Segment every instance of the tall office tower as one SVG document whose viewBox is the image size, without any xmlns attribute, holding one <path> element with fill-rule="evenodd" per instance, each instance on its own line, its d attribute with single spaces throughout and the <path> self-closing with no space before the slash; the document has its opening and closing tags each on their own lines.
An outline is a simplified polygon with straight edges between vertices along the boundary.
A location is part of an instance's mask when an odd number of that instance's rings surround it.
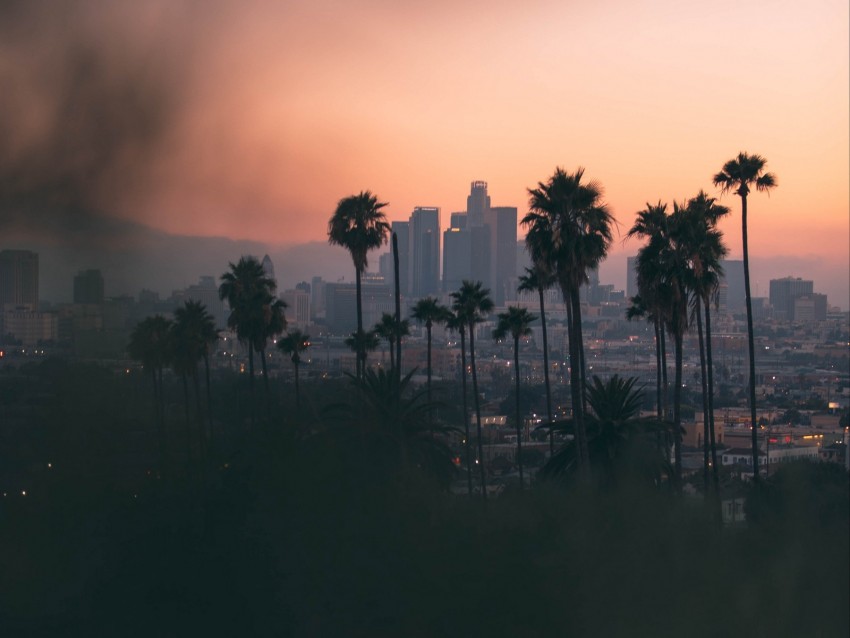
<svg viewBox="0 0 850 638">
<path fill-rule="evenodd" d="M 492 288 L 492 296 L 496 306 L 503 306 L 506 300 L 515 300 L 517 223 L 518 212 L 516 207 L 492 207 L 484 214 L 485 224 L 490 227 L 490 281 Z"/>
<path fill-rule="evenodd" d="M 34 312 L 38 310 L 39 282 L 39 259 L 37 253 L 26 250 L 2 250 L 0 254 L 0 310 L 7 305 L 18 307 L 25 307 Z"/>
<path fill-rule="evenodd" d="M 443 232 L 443 291 L 449 293 L 459 289 L 463 280 L 472 278 L 471 263 L 471 233 L 463 228 L 453 227 Z"/>
<path fill-rule="evenodd" d="M 770 280 L 770 291 L 769 295 L 770 303 L 773 308 L 773 315 L 774 319 L 783 320 L 794 320 L 794 306 L 796 298 L 806 295 L 812 295 L 813 291 L 813 282 L 809 280 L 803 280 L 799 278 L 794 278 L 789 276 L 781 279 Z"/>
<path fill-rule="evenodd" d="M 516 248 L 516 269 L 515 273 L 518 278 L 526 275 L 526 268 L 532 268 L 532 263 L 531 256 L 525 243 L 525 238 L 517 241 Z"/>
<path fill-rule="evenodd" d="M 450 228 L 463 230 L 467 230 L 467 213 L 464 211 L 460 212 L 452 212 L 450 216 Z"/>
<path fill-rule="evenodd" d="M 315 276 L 311 278 L 311 319 L 315 318 L 320 315 L 325 315 L 326 299 L 325 289 L 326 283 L 321 277 Z"/>
<path fill-rule="evenodd" d="M 490 198 L 487 192 L 487 182 L 481 181 L 473 181 L 471 184 L 471 192 L 467 199 L 467 221 L 470 228 L 483 225 L 485 222 L 484 217 L 485 213 L 490 207 Z"/>
<path fill-rule="evenodd" d="M 303 289 L 296 288 L 283 291 L 280 296 L 281 300 L 287 304 L 285 311 L 285 315 L 287 322 L 287 328 L 292 329 L 297 328 L 303 330 L 307 329 L 310 324 L 310 293 Z"/>
<path fill-rule="evenodd" d="M 639 295 L 638 286 L 637 268 L 638 260 L 637 256 L 627 257 L 627 280 L 626 295 L 628 299 Z"/>
<path fill-rule="evenodd" d="M 797 297 L 794 301 L 794 320 L 800 322 L 826 321 L 828 305 L 827 300 L 827 296 L 823 294 L 814 293 L 809 295 L 804 295 Z"/>
<path fill-rule="evenodd" d="M 274 267 L 271 259 L 267 253 L 263 258 L 261 264 L 265 275 L 277 283 L 275 275 Z"/>
<path fill-rule="evenodd" d="M 721 264 L 724 272 L 723 279 L 726 283 L 728 287 L 727 292 L 727 308 L 730 313 L 744 312 L 746 307 L 745 288 L 743 260 L 723 260 Z"/>
<path fill-rule="evenodd" d="M 411 215 L 409 223 L 410 246 L 409 253 L 409 294 L 414 298 L 419 298 L 438 293 L 440 289 L 440 209 L 436 207 L 416 207 Z"/>
<path fill-rule="evenodd" d="M 230 312 L 224 301 L 219 298 L 218 291 L 218 287 L 214 276 L 207 275 L 200 277 L 198 283 L 187 287 L 182 294 L 183 300 L 202 303 L 215 320 L 217 327 L 225 327 Z"/>
<path fill-rule="evenodd" d="M 399 258 L 399 287 L 401 295 L 406 296 L 410 294 L 410 271 L 411 255 L 410 244 L 411 238 L 410 227 L 411 225 L 409 221 L 393 221 L 391 227 L 391 231 L 397 235 L 397 239 Z M 390 271 L 391 275 L 388 279 L 385 274 L 386 280 L 394 290 L 394 264 L 390 256 Z M 392 250 L 392 239 L 390 236 L 390 255 Z"/>
<path fill-rule="evenodd" d="M 73 283 L 73 302 L 76 304 L 102 304 L 104 301 L 104 280 L 101 271 L 97 269 L 90 269 L 88 270 L 79 272 L 74 278 Z"/>
</svg>

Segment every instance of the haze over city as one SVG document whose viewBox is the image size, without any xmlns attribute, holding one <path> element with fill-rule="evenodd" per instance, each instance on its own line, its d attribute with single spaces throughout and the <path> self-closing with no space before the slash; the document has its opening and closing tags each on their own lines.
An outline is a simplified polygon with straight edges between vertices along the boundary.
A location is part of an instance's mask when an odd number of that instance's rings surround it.
<svg viewBox="0 0 850 638">
<path fill-rule="evenodd" d="M 340 197 L 369 188 L 387 202 L 389 219 L 406 219 L 415 206 L 440 206 L 444 228 L 451 211 L 462 210 L 471 180 L 487 180 L 493 201 L 526 211 L 527 190 L 558 167 L 586 167 L 588 177 L 600 181 L 623 235 L 646 202 L 685 200 L 702 188 L 716 196 L 710 177 L 739 150 L 762 154 L 780 185 L 769 194 L 751 197 L 749 227 L 755 294 L 766 295 L 768 279 L 790 275 L 812 279 L 833 305 L 848 308 L 850 261 L 848 199 L 848 8 L 846 2 L 823 2 L 808 10 L 793 2 L 641 3 L 607 1 L 588 6 L 556 2 L 395 4 L 378 1 L 354 3 L 202 3 L 145 2 L 9 2 L 0 9 L 0 78 L 8 89 L 0 100 L 0 190 L 4 247 L 34 247 L 43 256 L 44 296 L 68 296 L 69 273 L 84 267 L 103 267 L 109 293 L 136 293 L 141 286 L 167 290 L 193 282 L 199 274 L 218 274 L 242 252 L 272 253 L 284 286 L 318 273 L 327 278 L 352 277 L 346 253 L 326 246 L 327 221 Z M 615 241 L 601 279 L 625 287 L 625 258 L 638 245 Z M 735 213 L 722 225 L 733 259 L 741 256 L 739 201 L 730 194 L 721 199 Z"/>
</svg>

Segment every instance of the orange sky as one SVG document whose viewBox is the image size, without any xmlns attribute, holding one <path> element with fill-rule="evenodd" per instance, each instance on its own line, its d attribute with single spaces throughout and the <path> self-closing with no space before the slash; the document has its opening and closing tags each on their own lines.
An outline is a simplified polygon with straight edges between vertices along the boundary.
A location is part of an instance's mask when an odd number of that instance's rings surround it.
<svg viewBox="0 0 850 638">
<path fill-rule="evenodd" d="M 817 264 L 816 273 L 834 272 L 839 286 L 830 296 L 847 307 L 850 230 L 848 179 L 850 172 L 848 3 L 844 0 L 815 2 L 717 0 L 711 3 L 682 0 L 625 1 L 429 2 L 356 1 L 175 3 L 77 3 L 81 9 L 63 18 L 110 60 L 128 60 L 169 77 L 168 90 L 174 92 L 167 129 L 143 166 L 117 164 L 124 176 L 99 189 L 96 203 L 103 211 L 176 233 L 225 236 L 285 244 L 325 238 L 327 220 L 339 198 L 368 187 L 389 203 L 390 219 L 406 218 L 415 205 L 441 206 L 445 226 L 450 211 L 464 209 L 470 180 L 487 180 L 494 204 L 526 207 L 526 188 L 549 176 L 556 165 L 586 168 L 588 177 L 599 180 L 624 233 L 646 201 L 685 199 L 703 188 L 715 194 L 710 179 L 723 163 L 741 150 L 765 155 L 780 184 L 771 196 L 757 195 L 751 199 L 751 250 L 754 257 L 792 257 Z M 733 258 L 741 255 L 738 201 L 724 198 L 737 214 L 726 227 Z M 638 246 L 617 243 L 613 251 L 632 254 Z M 45 88 L 33 84 L 34 100 Z"/>
</svg>

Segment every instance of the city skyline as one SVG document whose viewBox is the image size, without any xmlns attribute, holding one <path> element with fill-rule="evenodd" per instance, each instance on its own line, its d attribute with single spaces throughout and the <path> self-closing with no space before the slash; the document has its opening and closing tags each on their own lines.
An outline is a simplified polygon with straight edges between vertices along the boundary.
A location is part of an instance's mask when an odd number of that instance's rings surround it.
<svg viewBox="0 0 850 638">
<path fill-rule="evenodd" d="M 586 166 L 588 178 L 600 181 L 621 230 L 600 275 L 624 288 L 624 258 L 636 252 L 638 243 L 621 241 L 635 214 L 648 201 L 681 201 L 702 189 L 717 197 L 710 177 L 739 150 L 763 154 L 780 185 L 768 196 L 751 196 L 749 224 L 753 279 L 765 297 L 769 279 L 790 274 L 823 283 L 831 304 L 850 306 L 850 215 L 848 211 L 848 9 L 845 2 L 825 2 L 818 11 L 803 12 L 796 3 L 716 3 L 709 8 L 659 0 L 637 7 L 613 1 L 580 8 L 547 1 L 481 11 L 470 2 L 410 8 L 369 1 L 353 6 L 279 4 L 216 2 L 204 13 L 173 3 L 26 3 L 7 10 L 0 24 L 0 51 L 13 63 L 0 69 L 12 97 L 0 104 L 2 134 L 10 141 L 0 151 L 0 187 L 5 248 L 54 246 L 69 253 L 136 250 L 158 262 L 137 235 L 222 237 L 233 245 L 259 245 L 258 255 L 326 241 L 326 222 L 339 199 L 368 187 L 389 203 L 389 220 L 403 220 L 417 205 L 440 207 L 444 231 L 451 211 L 464 210 L 470 180 L 487 180 L 493 202 L 527 211 L 526 189 L 550 176 L 555 166 Z M 733 213 L 722 225 L 732 259 L 741 257 L 740 202 L 731 194 L 720 199 Z M 220 274 L 236 251 L 200 271 L 184 273 L 186 285 L 202 274 Z M 280 272 L 287 284 L 307 278 L 305 273 Z M 742 51 L 754 73 L 738 76 Z M 562 83 L 584 88 L 578 95 L 564 93 Z M 90 259 L 71 270 L 102 266 Z M 569 84 L 555 80 L 570 73 Z"/>
</svg>

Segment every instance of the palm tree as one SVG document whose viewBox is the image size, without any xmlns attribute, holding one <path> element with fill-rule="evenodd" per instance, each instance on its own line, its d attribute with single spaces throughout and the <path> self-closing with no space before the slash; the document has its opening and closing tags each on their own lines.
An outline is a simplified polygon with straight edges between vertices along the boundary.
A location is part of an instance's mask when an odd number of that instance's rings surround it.
<svg viewBox="0 0 850 638">
<path fill-rule="evenodd" d="M 516 405 L 515 420 L 517 439 L 517 459 L 521 490 L 524 486 L 522 455 L 522 426 L 520 404 L 519 339 L 532 333 L 530 324 L 538 318 L 525 309 L 511 306 L 506 313 L 499 313 L 497 326 L 493 333 L 493 339 L 498 340 L 505 339 L 509 334 L 513 338 L 514 352 L 515 384 L 515 401 Z"/>
<path fill-rule="evenodd" d="M 719 489 L 719 480 L 714 429 L 712 350 L 711 345 L 711 302 L 716 296 L 723 273 L 721 261 L 729 252 L 722 240 L 722 234 L 717 228 L 718 221 L 729 213 L 729 208 L 716 203 L 716 199 L 701 191 L 690 200 L 684 213 L 686 218 L 683 226 L 689 235 L 683 239 L 688 247 L 692 278 L 690 285 L 694 294 L 693 302 L 699 331 L 701 363 L 703 370 L 704 438 L 704 461 L 707 488 L 708 457 L 710 450 L 715 490 Z M 702 330 L 702 309 L 705 315 L 705 337 Z"/>
<path fill-rule="evenodd" d="M 534 264 L 544 264 L 546 269 L 554 275 L 561 289 L 568 312 L 568 328 L 570 355 L 571 396 L 576 426 L 580 471 L 586 475 L 588 456 L 587 442 L 583 419 L 584 385 L 583 344 L 581 318 L 580 287 L 588 281 L 588 272 L 599 265 L 606 255 L 612 239 L 611 226 L 614 220 L 607 207 L 602 201 L 602 186 L 595 182 L 583 182 L 584 168 L 578 168 L 572 175 L 558 167 L 548 182 L 539 182 L 537 188 L 529 190 L 529 212 L 520 223 L 528 227 L 526 242 Z"/>
<path fill-rule="evenodd" d="M 213 436 L 211 397 L 210 369 L 209 356 L 219 337 L 218 331 L 215 327 L 215 321 L 202 302 L 190 300 L 174 311 L 176 330 L 182 340 L 186 341 L 192 354 L 204 362 L 206 392 L 208 417 L 209 437 Z M 197 383 L 197 373 L 193 378 L 193 382 Z M 198 409 L 199 415 L 201 411 L 199 404 Z"/>
<path fill-rule="evenodd" d="M 396 365 L 395 346 L 400 342 L 402 338 L 409 335 L 409 321 L 405 319 L 397 322 L 394 315 L 387 313 L 383 313 L 380 321 L 373 327 L 373 333 L 379 338 L 383 338 L 388 342 L 390 354 L 391 371 L 396 371 Z"/>
<path fill-rule="evenodd" d="M 191 332 L 191 327 L 188 323 L 188 316 L 184 313 L 177 312 L 184 309 L 178 308 L 175 312 L 175 320 L 171 325 L 169 344 L 171 354 L 170 361 L 173 371 L 180 377 L 183 389 L 184 399 L 187 465 L 189 473 L 192 473 L 192 431 L 190 415 L 189 381 L 191 377 L 196 396 L 197 418 L 200 425 L 200 396 L 198 384 L 198 364 L 202 357 L 199 345 L 195 337 Z"/>
<path fill-rule="evenodd" d="M 356 279 L 357 334 L 363 334 L 361 275 L 368 265 L 367 256 L 369 250 L 380 247 L 385 241 L 390 227 L 381 209 L 387 206 L 387 202 L 379 202 L 377 197 L 367 190 L 340 200 L 335 211 L 328 224 L 329 244 L 342 246 L 350 252 L 355 267 Z M 365 366 L 365 351 L 357 351 L 357 378 L 361 379 Z M 365 336 L 358 341 L 366 343 Z"/>
<path fill-rule="evenodd" d="M 300 414 L 299 366 L 301 361 L 301 353 L 307 350 L 310 345 L 310 335 L 303 332 L 296 328 L 288 331 L 287 334 L 277 341 L 277 346 L 280 351 L 289 356 L 294 366 L 295 374 L 295 384 L 296 414 Z"/>
<path fill-rule="evenodd" d="M 466 332 L 466 321 L 464 316 L 459 313 L 453 312 L 449 309 L 449 315 L 447 321 L 447 328 L 453 331 L 457 331 L 460 337 L 462 394 L 462 409 L 463 417 L 465 460 L 467 471 L 468 494 L 472 496 L 472 473 L 471 444 L 469 428 L 469 416 L 467 400 L 467 379 L 466 352 L 465 338 Z"/>
<path fill-rule="evenodd" d="M 368 352 L 372 352 L 378 348 L 380 344 L 379 337 L 375 332 L 370 330 L 365 332 L 354 332 L 344 340 L 344 344 L 350 348 L 354 352 L 358 359 L 362 359 L 364 372 Z"/>
<path fill-rule="evenodd" d="M 147 318 L 138 323 L 132 331 L 127 349 L 131 358 L 141 362 L 145 370 L 150 373 L 152 382 L 154 401 L 155 421 L 157 428 L 160 459 L 160 472 L 164 468 L 166 449 L 164 422 L 164 402 L 162 378 L 162 370 L 169 362 L 170 353 L 169 344 L 169 337 L 171 329 L 171 321 L 160 315 L 156 315 Z"/>
<path fill-rule="evenodd" d="M 486 484 L 483 449 L 483 440 L 481 427 L 480 398 L 478 388 L 474 343 L 475 325 L 481 322 L 487 314 L 492 311 L 494 304 L 489 295 L 490 291 L 480 281 L 474 282 L 464 280 L 459 290 L 450 294 L 454 300 L 453 307 L 454 312 L 466 323 L 469 335 L 470 361 L 472 373 L 474 402 L 476 414 L 476 420 L 480 473 L 482 492 L 482 498 L 486 499 Z"/>
<path fill-rule="evenodd" d="M 432 328 L 434 324 L 441 324 L 446 323 L 449 319 L 451 311 L 446 307 L 439 304 L 438 300 L 432 297 L 427 297 L 417 301 L 417 303 L 412 307 L 411 316 L 420 323 L 424 323 L 427 335 L 427 398 L 430 403 L 432 399 L 431 395 L 432 377 Z"/>
<path fill-rule="evenodd" d="M 671 470 L 664 454 L 660 452 L 654 442 L 658 434 L 669 430 L 670 424 L 653 417 L 640 417 L 640 410 L 643 402 L 642 391 L 635 388 L 637 378 L 624 379 L 616 375 L 604 382 L 595 375 L 587 391 L 587 401 L 591 410 L 587 415 L 587 422 L 591 465 L 596 468 L 598 477 L 603 484 L 613 484 L 621 474 L 635 476 L 652 485 L 658 486 L 664 477 L 670 477 Z M 541 469 L 542 478 L 570 477 L 579 473 L 578 462 L 577 439 L 566 443 Z M 575 434 L 575 419 L 568 419 L 546 426 L 568 434 Z"/>
<path fill-rule="evenodd" d="M 544 365 L 544 380 L 546 396 L 547 419 L 550 423 L 553 419 L 550 381 L 549 374 L 549 356 L 545 308 L 544 293 L 554 282 L 552 275 L 546 271 L 542 265 L 537 265 L 525 269 L 526 274 L 519 278 L 518 292 L 537 292 L 539 299 L 542 336 L 543 361 Z M 554 452 L 554 434 L 550 431 L 549 441 L 550 449 L 550 457 Z"/>
<path fill-rule="evenodd" d="M 324 409 L 322 415 L 325 426 L 321 433 L 345 455 L 358 454 L 360 458 L 355 460 L 360 469 L 373 474 L 377 471 L 381 483 L 402 478 L 419 471 L 448 487 L 454 471 L 453 454 L 445 438 L 456 429 L 446 426 L 434 426 L 428 416 L 437 407 L 425 401 L 425 391 L 412 391 L 411 384 L 412 371 L 400 379 L 384 370 L 367 369 L 359 383 L 363 404 L 361 410 L 344 403 L 331 404 Z"/>
<path fill-rule="evenodd" d="M 755 386 L 756 381 L 755 368 L 755 354 L 753 320 L 749 268 L 747 217 L 747 198 L 753 186 L 758 191 L 768 192 L 778 184 L 773 173 L 764 172 L 766 160 L 757 154 L 750 155 L 741 151 L 736 158 L 726 162 L 721 170 L 713 178 L 714 185 L 721 187 L 721 193 L 733 192 L 741 198 L 742 210 L 742 230 L 743 258 L 748 337 L 749 363 L 749 402 L 751 421 L 751 436 L 753 471 L 753 478 L 757 480 L 759 475 Z"/>
<path fill-rule="evenodd" d="M 270 307 L 267 312 L 272 313 L 273 295 L 277 287 L 274 280 L 266 275 L 260 262 L 254 257 L 241 257 L 237 264 L 229 263 L 230 270 L 222 275 L 219 290 L 219 297 L 227 301 L 230 311 L 227 324 L 231 329 L 235 329 L 239 340 L 248 345 L 249 359 L 249 384 L 251 396 L 251 424 L 255 424 L 254 355 L 255 346 L 260 340 L 259 334 L 265 329 L 266 306 Z M 272 319 L 277 320 L 269 315 L 269 324 Z"/>
</svg>

